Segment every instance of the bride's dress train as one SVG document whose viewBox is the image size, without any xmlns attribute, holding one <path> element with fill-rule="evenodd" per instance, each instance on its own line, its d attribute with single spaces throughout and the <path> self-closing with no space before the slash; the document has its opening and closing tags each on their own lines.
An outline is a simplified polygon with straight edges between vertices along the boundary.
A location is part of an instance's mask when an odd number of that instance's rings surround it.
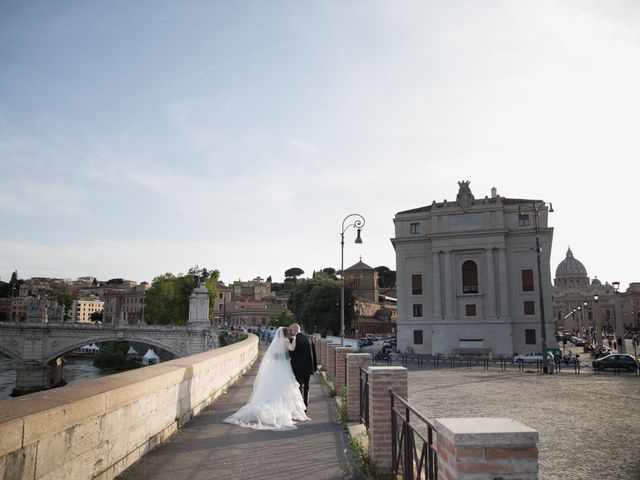
<svg viewBox="0 0 640 480">
<path fill-rule="evenodd" d="M 264 356 L 259 368 L 254 384 L 252 394 L 247 404 L 232 415 L 223 420 L 225 422 L 259 430 L 289 430 L 296 429 L 295 421 L 309 420 L 305 413 L 306 408 L 297 382 L 290 365 L 287 353 L 286 344 L 287 340 L 284 336 L 282 326 L 277 331 L 272 342 Z"/>
</svg>

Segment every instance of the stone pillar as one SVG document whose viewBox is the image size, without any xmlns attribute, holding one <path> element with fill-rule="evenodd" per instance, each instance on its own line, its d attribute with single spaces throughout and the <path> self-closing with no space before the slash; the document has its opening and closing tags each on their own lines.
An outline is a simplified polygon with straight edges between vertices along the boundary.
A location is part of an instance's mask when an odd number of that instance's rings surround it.
<svg viewBox="0 0 640 480">
<path fill-rule="evenodd" d="M 442 303 L 441 284 L 440 261 L 440 251 L 432 253 L 432 258 L 433 266 L 432 264 L 433 274 L 433 317 L 442 317 Z"/>
<path fill-rule="evenodd" d="M 61 386 L 65 384 L 63 373 L 63 361 L 61 356 L 49 365 L 45 365 L 35 362 L 24 362 L 16 367 L 16 383 L 11 396 L 18 396 Z"/>
<path fill-rule="evenodd" d="M 500 307 L 499 316 L 510 316 L 509 301 L 509 289 L 507 271 L 506 248 L 498 248 L 498 257 L 499 287 Z"/>
<path fill-rule="evenodd" d="M 331 342 L 327 339 L 326 338 L 324 343 L 322 347 L 323 351 L 323 369 L 326 373 L 328 370 L 328 346 Z"/>
<path fill-rule="evenodd" d="M 392 469 L 392 442 L 391 419 L 391 403 L 389 390 L 392 389 L 403 398 L 407 399 L 407 387 L 408 371 L 405 367 L 391 366 L 389 367 L 369 367 L 369 454 L 375 469 L 382 474 L 390 474 Z"/>
<path fill-rule="evenodd" d="M 436 445 L 438 461 L 438 476 L 446 479 L 475 480 L 493 480 L 497 478 L 528 480 L 536 480 L 538 469 L 538 432 L 512 419 L 502 418 L 444 418 L 435 420 L 434 425 L 436 432 Z"/>
<path fill-rule="evenodd" d="M 445 302 L 445 317 L 454 317 L 454 296 L 457 290 L 452 278 L 454 278 L 453 274 L 451 258 L 451 252 L 445 252 L 444 257 L 444 280 Z"/>
<path fill-rule="evenodd" d="M 496 288 L 494 268 L 494 260 L 493 249 L 486 249 L 485 252 L 487 279 L 487 285 L 486 306 L 489 317 L 496 317 Z"/>
<path fill-rule="evenodd" d="M 336 373 L 336 364 L 335 360 L 336 356 L 336 348 L 340 347 L 340 345 L 331 343 L 327 347 L 327 365 L 326 369 L 329 380 L 334 381 L 335 383 Z"/>
<path fill-rule="evenodd" d="M 318 356 L 318 363 L 319 367 L 322 366 L 322 368 L 326 370 L 325 367 L 325 354 L 326 350 L 325 346 L 327 341 L 328 340 L 320 338 L 316 343 L 316 352 Z"/>
<path fill-rule="evenodd" d="M 372 362 L 372 356 L 368 353 L 347 353 L 346 357 L 347 371 L 346 386 L 347 384 L 347 413 L 349 421 L 358 421 L 360 412 L 360 368 L 366 368 L 370 366 Z"/>
<path fill-rule="evenodd" d="M 347 346 L 343 347 L 336 347 L 336 369 L 335 388 L 336 394 L 339 394 L 342 388 L 342 387 L 346 386 L 346 355 L 353 352 L 352 348 Z"/>
<path fill-rule="evenodd" d="M 197 328 L 210 328 L 209 313 L 209 307 L 210 295 L 206 286 L 199 286 L 193 290 L 192 294 L 189 298 L 189 311 L 188 326 L 193 326 Z"/>
</svg>

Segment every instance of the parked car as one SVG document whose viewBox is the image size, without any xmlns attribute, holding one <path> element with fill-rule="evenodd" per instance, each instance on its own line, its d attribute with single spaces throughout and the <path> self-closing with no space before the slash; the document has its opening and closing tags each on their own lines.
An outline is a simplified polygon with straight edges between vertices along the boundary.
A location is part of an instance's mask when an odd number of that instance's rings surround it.
<svg viewBox="0 0 640 480">
<path fill-rule="evenodd" d="M 376 335 L 372 334 L 366 334 L 365 337 L 370 339 L 373 341 L 371 342 L 379 341 L 380 339 L 380 337 Z"/>
<path fill-rule="evenodd" d="M 514 356 L 513 363 L 535 363 L 543 361 L 543 357 L 541 352 L 527 352 L 529 353 Z M 547 357 L 548 361 L 553 362 L 554 360 L 554 354 L 547 350 Z"/>
<path fill-rule="evenodd" d="M 592 366 L 594 370 L 617 369 L 635 371 L 638 367 L 638 363 L 632 355 L 626 354 L 610 354 L 610 355 L 597 359 L 592 362 Z"/>
<path fill-rule="evenodd" d="M 585 339 L 583 338 L 576 337 L 575 341 L 574 342 L 575 346 L 585 346 Z"/>
</svg>

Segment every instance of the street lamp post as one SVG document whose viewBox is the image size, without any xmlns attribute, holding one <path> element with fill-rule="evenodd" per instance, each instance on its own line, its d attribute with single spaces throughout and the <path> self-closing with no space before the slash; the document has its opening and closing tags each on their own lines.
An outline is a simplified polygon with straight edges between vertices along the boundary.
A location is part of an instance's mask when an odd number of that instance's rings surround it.
<svg viewBox="0 0 640 480">
<path fill-rule="evenodd" d="M 600 322 L 598 318 L 597 311 L 597 306 L 599 299 L 599 295 L 594 293 L 593 298 L 594 302 L 593 307 L 593 317 L 595 330 L 596 340 L 596 347 L 599 351 L 603 346 L 602 333 L 602 329 L 600 326 Z"/>
<path fill-rule="evenodd" d="M 542 347 L 543 365 L 543 373 L 548 373 L 547 344 L 545 318 L 544 299 L 541 266 L 541 249 L 539 235 L 539 218 L 541 209 L 547 205 L 543 202 L 537 204 L 533 201 L 531 207 L 534 214 L 534 224 L 536 244 L 538 278 L 539 294 L 540 312 L 541 334 Z M 554 211 L 551 203 L 549 203 L 549 212 L 553 213 Z M 519 205 L 519 212 L 522 213 L 522 207 Z"/>
<path fill-rule="evenodd" d="M 618 353 L 626 353 L 626 348 L 624 334 L 624 324 L 622 316 L 622 309 L 619 291 L 620 283 L 619 281 L 613 281 L 612 283 L 614 290 L 615 325 L 616 336 L 619 340 L 618 347 Z"/>
<path fill-rule="evenodd" d="M 354 213 L 346 216 L 342 221 L 341 240 L 341 303 L 340 302 L 341 310 L 341 346 L 344 346 L 345 326 L 345 290 L 344 267 L 344 236 L 345 232 L 348 228 L 352 227 L 357 229 L 357 235 L 355 241 L 356 244 L 362 244 L 361 233 L 361 229 L 365 224 L 365 220 L 362 215 Z M 353 223 L 344 224 L 351 218 L 353 219 Z"/>
</svg>

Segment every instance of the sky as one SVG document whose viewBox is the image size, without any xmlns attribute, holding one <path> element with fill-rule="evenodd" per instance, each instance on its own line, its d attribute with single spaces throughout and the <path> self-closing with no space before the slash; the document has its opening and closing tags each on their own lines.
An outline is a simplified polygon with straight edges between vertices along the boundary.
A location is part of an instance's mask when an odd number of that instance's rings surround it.
<svg viewBox="0 0 640 480">
<path fill-rule="evenodd" d="M 459 180 L 468 180 L 476 198 L 484 198 L 494 186 L 501 196 L 553 202 L 551 273 L 570 248 L 592 278 L 621 282 L 621 290 L 640 279 L 637 168 L 640 151 L 640 3 L 634 0 L 472 1 L 328 1 L 38 1 L 0 0 L 0 279 L 7 281 L 15 269 L 21 278 L 90 276 L 148 281 L 166 272 L 181 273 L 196 265 L 219 270 L 223 282 L 269 277 L 282 282 L 286 268 L 300 267 L 308 277 L 315 270 L 340 267 L 340 236 L 343 218 L 352 213 L 364 215 L 363 245 L 354 245 L 355 230 L 345 231 L 344 268 L 362 260 L 369 265 L 395 267 L 393 217 L 397 212 L 456 198 Z"/>
</svg>

